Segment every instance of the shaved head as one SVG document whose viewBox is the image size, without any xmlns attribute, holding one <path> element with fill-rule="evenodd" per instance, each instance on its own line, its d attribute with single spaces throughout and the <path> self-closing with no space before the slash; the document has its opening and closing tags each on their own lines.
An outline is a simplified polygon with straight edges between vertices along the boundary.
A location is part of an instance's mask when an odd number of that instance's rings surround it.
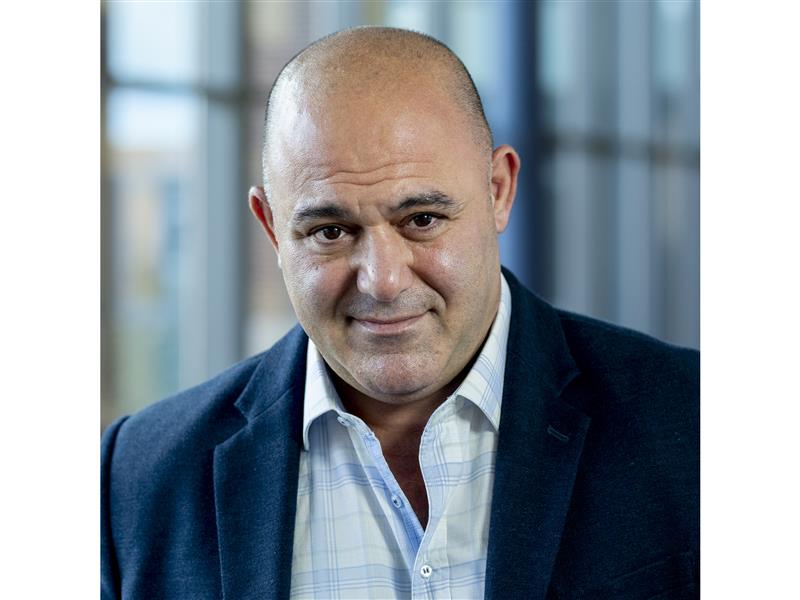
<svg viewBox="0 0 800 600">
<path fill-rule="evenodd" d="M 347 104 L 349 98 L 367 98 L 378 95 L 393 97 L 412 87 L 423 87 L 422 92 L 436 85 L 444 92 L 464 117 L 464 123 L 470 130 L 475 144 L 488 162 L 491 156 L 493 140 L 478 92 L 471 77 L 462 62 L 447 46 L 429 35 L 402 29 L 383 27 L 360 27 L 334 33 L 309 45 L 289 61 L 280 72 L 270 92 L 266 110 L 262 159 L 264 186 L 269 198 L 275 165 L 275 133 L 288 113 L 323 112 L 334 103 Z"/>
</svg>

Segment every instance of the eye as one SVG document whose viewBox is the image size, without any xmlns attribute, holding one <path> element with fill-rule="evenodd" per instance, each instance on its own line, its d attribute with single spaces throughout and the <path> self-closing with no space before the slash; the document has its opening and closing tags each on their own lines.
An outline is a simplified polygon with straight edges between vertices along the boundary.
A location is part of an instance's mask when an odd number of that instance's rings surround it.
<svg viewBox="0 0 800 600">
<path fill-rule="evenodd" d="M 344 230 L 340 227 L 333 225 L 328 225 L 313 231 L 311 235 L 321 241 L 336 241 L 344 234 Z"/>
<path fill-rule="evenodd" d="M 422 213 L 413 216 L 409 221 L 411 223 L 417 228 L 422 229 L 430 228 L 432 224 L 436 222 L 438 218 L 437 216 L 429 213 Z"/>
</svg>

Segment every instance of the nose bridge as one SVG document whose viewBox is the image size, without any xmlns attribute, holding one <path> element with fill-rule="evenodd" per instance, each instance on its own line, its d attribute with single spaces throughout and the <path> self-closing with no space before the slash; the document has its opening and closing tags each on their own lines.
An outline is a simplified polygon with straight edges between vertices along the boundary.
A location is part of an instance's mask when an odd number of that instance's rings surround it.
<svg viewBox="0 0 800 600">
<path fill-rule="evenodd" d="M 360 292 L 371 296 L 379 301 L 390 302 L 411 285 L 412 277 L 410 269 L 412 253 L 401 234 L 388 224 L 364 229 L 357 253 L 357 285 Z"/>
</svg>

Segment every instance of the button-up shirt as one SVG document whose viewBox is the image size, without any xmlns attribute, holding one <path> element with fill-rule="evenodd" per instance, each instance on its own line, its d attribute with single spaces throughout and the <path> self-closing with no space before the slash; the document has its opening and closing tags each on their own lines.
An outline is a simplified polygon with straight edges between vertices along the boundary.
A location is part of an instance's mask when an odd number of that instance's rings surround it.
<svg viewBox="0 0 800 600">
<path fill-rule="evenodd" d="M 290 595 L 294 598 L 436 598 L 483 598 L 490 512 L 511 306 L 509 287 L 501 274 L 501 298 L 495 319 L 478 357 L 463 382 L 431 415 L 420 440 L 419 459 L 429 503 L 429 520 L 425 530 L 388 466 L 377 438 L 364 421 L 345 410 L 328 373 L 325 362 L 310 339 L 308 346 L 303 425 L 303 449 L 300 456 Z"/>
</svg>

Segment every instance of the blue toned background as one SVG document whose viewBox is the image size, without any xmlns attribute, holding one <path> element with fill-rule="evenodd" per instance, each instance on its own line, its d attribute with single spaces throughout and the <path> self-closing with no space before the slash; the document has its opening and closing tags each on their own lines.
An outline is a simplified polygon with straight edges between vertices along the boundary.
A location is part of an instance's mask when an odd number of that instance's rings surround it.
<svg viewBox="0 0 800 600">
<path fill-rule="evenodd" d="M 656 0 L 649 2 L 560 1 L 556 2 L 105 2 L 102 6 L 102 424 L 203 380 L 241 358 L 267 348 L 295 323 L 271 247 L 249 214 L 245 201 L 249 186 L 260 181 L 261 128 L 266 94 L 281 66 L 302 47 L 325 34 L 353 25 L 382 24 L 422 30 L 444 41 L 462 58 L 479 88 L 497 143 L 512 143 L 523 157 L 521 180 L 509 230 L 501 237 L 502 261 L 536 292 L 559 306 L 632 327 L 672 342 L 699 349 L 699 8 L 694 1 Z"/>
</svg>

